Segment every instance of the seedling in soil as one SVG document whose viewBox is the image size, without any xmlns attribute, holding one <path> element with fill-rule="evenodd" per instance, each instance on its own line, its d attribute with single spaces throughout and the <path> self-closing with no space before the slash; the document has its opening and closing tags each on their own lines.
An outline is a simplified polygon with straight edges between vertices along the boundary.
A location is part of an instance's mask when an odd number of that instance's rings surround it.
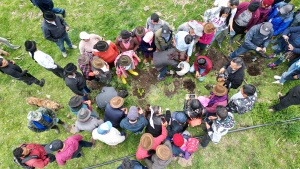
<svg viewBox="0 0 300 169">
<path fill-rule="evenodd" d="M 145 91 L 143 88 L 140 92 L 139 88 L 138 87 L 138 92 L 140 95 L 141 97 Z"/>
</svg>

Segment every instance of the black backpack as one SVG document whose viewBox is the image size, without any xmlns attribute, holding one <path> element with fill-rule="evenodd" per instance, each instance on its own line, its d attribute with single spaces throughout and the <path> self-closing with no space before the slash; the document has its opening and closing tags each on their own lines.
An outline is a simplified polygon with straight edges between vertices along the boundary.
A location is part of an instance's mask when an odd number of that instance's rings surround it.
<svg viewBox="0 0 300 169">
<path fill-rule="evenodd" d="M 13 161 L 15 163 L 23 168 L 28 169 L 35 169 L 35 167 L 30 167 L 25 164 L 25 162 L 26 162 L 32 159 L 36 159 L 40 158 L 36 155 L 34 155 L 26 157 L 23 159 L 22 160 L 14 156 Z M 19 146 L 22 147 L 26 147 L 26 145 L 21 145 L 23 146 Z"/>
</svg>

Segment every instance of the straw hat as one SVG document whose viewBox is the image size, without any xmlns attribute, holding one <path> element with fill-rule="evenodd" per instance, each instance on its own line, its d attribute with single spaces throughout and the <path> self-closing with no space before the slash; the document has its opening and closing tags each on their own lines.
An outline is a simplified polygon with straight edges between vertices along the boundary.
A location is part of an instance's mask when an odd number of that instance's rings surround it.
<svg viewBox="0 0 300 169">
<path fill-rule="evenodd" d="M 159 145 L 156 149 L 156 155 L 157 155 L 159 159 L 164 160 L 164 161 L 170 159 L 172 154 L 171 155 L 171 150 L 165 145 Z"/>
<path fill-rule="evenodd" d="M 110 100 L 110 104 L 112 108 L 119 108 L 123 105 L 124 101 L 125 100 L 121 97 L 117 96 L 115 97 Z"/>
<path fill-rule="evenodd" d="M 215 85 L 213 88 L 213 90 L 212 90 L 215 95 L 218 96 L 223 96 L 227 94 L 228 93 L 228 89 L 224 86 L 219 85 Z"/>
<path fill-rule="evenodd" d="M 131 64 L 131 60 L 129 56 L 125 55 L 124 55 L 120 56 L 120 58 L 118 60 L 119 64 L 122 66 L 127 66 Z"/>
<path fill-rule="evenodd" d="M 97 69 L 99 69 L 103 68 L 105 64 L 103 59 L 101 58 L 96 58 L 92 60 L 92 66 Z"/>
<path fill-rule="evenodd" d="M 148 151 L 149 150 L 153 147 L 154 143 L 154 139 L 152 135 L 150 133 L 147 133 L 143 134 L 140 140 L 140 144 L 143 149 Z"/>
</svg>

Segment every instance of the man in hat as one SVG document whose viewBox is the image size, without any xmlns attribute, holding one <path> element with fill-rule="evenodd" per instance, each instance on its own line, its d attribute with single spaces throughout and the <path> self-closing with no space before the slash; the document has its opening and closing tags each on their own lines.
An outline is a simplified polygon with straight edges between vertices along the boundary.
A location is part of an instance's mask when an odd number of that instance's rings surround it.
<svg viewBox="0 0 300 169">
<path fill-rule="evenodd" d="M 99 140 L 103 142 L 108 145 L 116 145 L 125 141 L 128 137 L 128 133 L 127 133 L 124 131 L 119 131 L 114 127 L 113 127 L 111 122 L 110 121 L 106 121 L 106 122 L 102 124 L 97 128 L 93 130 L 92 135 L 92 142 L 95 142 L 95 140 Z"/>
<path fill-rule="evenodd" d="M 81 108 L 77 115 L 77 121 L 75 123 L 76 132 L 78 133 L 82 131 L 86 131 L 92 133 L 92 131 L 104 122 L 102 119 L 98 120 L 97 118 L 91 116 L 91 111 L 87 109 L 83 108 Z"/>
<path fill-rule="evenodd" d="M 19 47 L 21 46 L 15 46 L 17 45 L 10 44 L 8 40 L 4 38 L 0 37 L 0 42 L 10 48 L 14 50 L 21 48 Z M 9 59 L 10 55 L 8 52 L 7 52 L 3 50 L 2 51 L 0 47 L 0 55 L 3 56 L 7 56 Z"/>
<path fill-rule="evenodd" d="M 257 100 L 257 94 L 256 89 L 253 85 L 249 84 L 245 84 L 247 85 L 243 85 L 243 86 L 237 93 L 232 96 L 231 97 L 226 107 L 229 112 L 233 113 L 237 113 L 240 115 L 242 115 L 246 113 L 247 112 L 251 111 L 254 105 Z"/>
<path fill-rule="evenodd" d="M 109 40 L 105 41 L 98 41 L 94 46 L 93 52 L 94 56 L 98 56 L 104 60 L 104 61 L 108 63 L 110 68 L 114 67 L 114 62 L 119 53 L 119 51 L 117 47 L 114 43 Z"/>
<path fill-rule="evenodd" d="M 191 66 L 189 71 L 192 73 L 194 73 L 196 70 L 196 73 L 195 77 L 201 82 L 203 82 L 205 80 L 206 76 L 210 71 L 212 68 L 212 63 L 210 59 L 205 56 L 200 56 L 198 57 L 197 57 L 193 65 Z"/>
<path fill-rule="evenodd" d="M 91 102 L 91 100 L 83 101 L 81 97 L 75 96 L 73 96 L 69 101 L 69 103 L 68 103 L 70 107 L 71 112 L 75 114 L 77 116 L 78 113 L 82 108 L 87 109 L 91 111 L 91 116 L 97 118 L 99 118 L 99 115 L 96 110 L 92 109 Z"/>
<path fill-rule="evenodd" d="M 95 44 L 99 41 L 103 41 L 104 39 L 105 38 L 98 36 L 100 35 L 92 34 L 88 34 L 87 32 L 83 31 L 79 34 L 79 36 L 81 40 L 79 44 L 79 49 L 81 54 L 85 53 L 85 52 L 89 53 L 93 53 L 93 49 Z"/>
<path fill-rule="evenodd" d="M 131 33 L 126 30 L 122 30 L 119 36 L 118 35 L 115 42 L 115 46 L 116 45 L 118 49 L 121 53 L 124 52 L 132 50 L 135 52 L 136 52 L 139 47 L 140 44 L 137 38 L 136 37 L 132 37 Z"/>
<path fill-rule="evenodd" d="M 153 155 L 153 151 L 148 151 L 151 150 L 156 150 L 159 145 L 165 140 L 167 136 L 167 132 L 166 128 L 168 124 L 167 122 L 163 123 L 164 122 L 161 122 L 162 126 L 162 132 L 159 136 L 154 138 L 150 133 L 146 133 L 142 135 L 138 149 L 136 153 L 136 158 L 139 160 L 143 159 L 152 155 Z"/>
<path fill-rule="evenodd" d="M 32 59 L 47 70 L 51 71 L 52 73 L 61 78 L 63 78 L 63 68 L 55 63 L 52 57 L 49 55 L 37 49 L 36 42 L 34 41 L 25 41 L 25 47 L 26 51 L 28 51 Z"/>
<path fill-rule="evenodd" d="M 9 75 L 13 78 L 17 80 L 23 81 L 25 83 L 30 86 L 34 83 L 37 85 L 40 85 L 38 86 L 43 87 L 45 83 L 45 81 L 42 77 L 41 81 L 37 79 L 33 76 L 30 74 L 29 74 L 27 69 L 23 69 L 25 70 L 23 72 L 20 66 L 19 68 L 18 64 L 17 66 L 13 60 L 6 60 L 2 58 L 0 58 L 0 71 L 2 71 L 4 73 Z"/>
<path fill-rule="evenodd" d="M 172 138 L 174 134 L 183 132 L 186 127 L 187 129 L 188 123 L 187 125 L 188 121 L 188 120 L 185 114 L 184 113 L 184 112 L 177 111 L 172 113 L 172 119 L 167 127 L 168 135 L 168 137 Z M 166 110 L 169 111 L 169 109 Z"/>
<path fill-rule="evenodd" d="M 150 169 L 163 169 L 167 167 L 171 162 L 172 160 L 172 155 L 173 155 L 171 142 L 168 140 L 164 140 L 162 143 L 162 145 L 157 146 L 155 154 L 151 156 L 151 162 L 148 158 L 144 158 L 143 161 L 148 165 L 146 166 Z"/>
<path fill-rule="evenodd" d="M 133 106 L 131 106 L 128 113 L 127 117 L 124 118 L 120 123 L 120 127 L 127 130 L 132 132 L 137 135 L 138 134 L 142 134 L 143 132 L 144 127 L 148 125 L 148 121 L 144 118 L 143 110 L 139 107 Z"/>
<path fill-rule="evenodd" d="M 186 53 L 188 57 L 187 58 L 186 62 L 189 62 L 189 59 L 192 54 L 194 44 L 194 40 L 192 36 L 187 32 L 183 31 L 180 31 L 175 35 L 175 39 L 174 37 L 173 42 L 176 48 L 176 50 L 180 52 L 181 53 Z"/>
<path fill-rule="evenodd" d="M 64 19 L 66 15 L 65 12 L 66 12 L 65 9 L 63 9 L 55 8 L 52 0 L 31 0 L 31 2 L 32 2 L 34 6 L 38 7 L 44 14 L 45 11 L 49 11 L 52 12 L 56 14 L 62 14 L 62 15 Z"/>
<path fill-rule="evenodd" d="M 145 34 L 149 32 L 149 30 L 141 26 L 138 26 L 130 32 L 132 35 L 132 37 L 136 37 L 138 39 L 139 43 L 140 45 L 141 43 L 142 37 L 146 35 Z M 140 51 L 141 51 L 140 47 L 139 47 L 136 52 L 136 53 L 138 56 Z M 141 52 L 142 54 L 144 53 L 142 52 Z"/>
<path fill-rule="evenodd" d="M 105 109 L 104 122 L 109 121 L 114 125 L 112 126 L 116 128 L 120 127 L 120 123 L 122 119 L 126 117 L 128 110 L 127 108 L 123 106 L 124 100 L 122 97 L 117 96 L 113 98 L 112 98 L 109 103 L 108 102 Z"/>
<path fill-rule="evenodd" d="M 64 43 L 65 41 L 69 48 L 75 49 L 78 47 L 74 45 L 72 45 L 70 38 L 69 40 L 68 32 L 70 29 L 68 25 L 64 20 L 64 19 L 60 17 L 49 11 L 47 11 L 43 13 L 44 20 L 41 26 L 43 33 L 44 37 L 48 40 L 56 43 L 62 53 L 63 57 L 67 57 L 67 55 L 66 50 L 64 46 Z"/>
<path fill-rule="evenodd" d="M 203 36 L 203 26 L 197 22 L 193 20 L 191 20 L 191 21 L 183 23 L 183 24 L 178 27 L 177 32 L 178 33 L 179 31 L 183 31 L 187 32 L 191 35 L 192 35 L 194 40 L 197 41 Z"/>
<path fill-rule="evenodd" d="M 91 91 L 87 88 L 86 84 L 86 80 L 83 76 L 83 75 L 76 71 L 77 69 L 77 67 L 72 63 L 68 63 L 64 68 L 64 79 L 66 86 L 67 86 L 76 94 L 83 97 L 81 98 L 85 101 L 89 100 L 88 99 L 88 93 Z"/>
<path fill-rule="evenodd" d="M 237 57 L 245 52 L 252 50 L 257 51 L 255 52 L 259 55 L 263 55 L 261 54 L 265 53 L 270 41 L 274 31 L 272 27 L 273 26 L 272 23 L 268 22 L 265 22 L 254 26 L 247 32 L 246 37 L 244 41 L 240 47 L 238 49 L 231 53 L 229 57 L 232 59 L 236 57 Z"/>
<path fill-rule="evenodd" d="M 152 13 L 151 15 L 152 16 L 148 18 L 146 22 L 146 29 L 148 29 L 148 30 L 153 32 L 154 33 L 164 25 L 170 26 L 169 25 L 169 23 L 164 21 L 160 19 L 158 15 L 156 13 Z"/>
<path fill-rule="evenodd" d="M 59 165 L 64 166 L 66 163 L 66 161 L 71 159 L 76 158 L 84 157 L 83 153 L 80 151 L 82 151 L 82 147 L 90 147 L 93 149 L 95 145 L 95 143 L 89 142 L 82 140 L 84 138 L 80 135 L 74 135 L 69 137 L 63 142 L 60 140 L 55 140 L 45 146 L 45 152 L 49 154 L 50 154 L 56 151 L 56 160 L 58 164 Z"/>
<path fill-rule="evenodd" d="M 93 54 L 91 53 L 84 52 L 83 54 L 79 55 L 77 61 L 78 67 L 79 67 L 81 71 L 83 76 L 84 76 L 86 80 L 94 80 L 95 78 L 95 74 L 97 74 L 100 72 L 93 72 L 91 68 L 91 63 L 93 59 Z"/>
<path fill-rule="evenodd" d="M 58 126 L 56 125 L 57 123 L 62 125 L 66 130 L 68 126 L 68 125 L 56 117 L 56 116 L 55 112 L 50 109 L 49 109 L 41 107 L 38 110 L 34 111 L 30 111 L 27 116 L 27 125 L 30 130 L 37 133 L 48 131 L 51 129 L 55 129 L 55 131 L 58 135 L 60 132 Z"/>
<path fill-rule="evenodd" d="M 172 27 L 167 25 L 163 25 L 163 27 L 159 29 L 155 32 L 154 41 L 156 47 L 158 51 L 164 51 L 172 48 L 173 34 Z"/>
<path fill-rule="evenodd" d="M 95 74 L 95 78 L 100 81 L 106 84 L 110 84 L 110 83 L 112 79 L 112 72 L 108 63 L 103 60 L 103 59 L 98 56 L 94 56 L 92 61 L 91 64 L 91 68 L 93 72 L 97 72 L 93 74 Z"/>
</svg>

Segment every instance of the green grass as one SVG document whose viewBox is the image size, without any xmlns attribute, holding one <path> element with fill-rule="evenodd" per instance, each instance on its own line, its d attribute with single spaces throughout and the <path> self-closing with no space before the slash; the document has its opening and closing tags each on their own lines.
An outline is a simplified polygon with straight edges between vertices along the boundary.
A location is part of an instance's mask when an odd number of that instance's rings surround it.
<svg viewBox="0 0 300 169">
<path fill-rule="evenodd" d="M 0 25 L 1 37 L 11 38 L 10 43 L 23 46 L 18 50 L 12 50 L 4 45 L 0 47 L 11 54 L 11 59 L 25 53 L 22 60 L 15 60 L 18 65 L 28 69 L 30 73 L 39 79 L 45 78 L 46 82 L 44 88 L 34 85 L 30 87 L 19 81 L 14 80 L 9 76 L 1 73 L 0 80 L 0 124 L 1 128 L 0 135 L 0 168 L 18 168 L 12 161 L 12 150 L 22 143 L 48 143 L 55 139 L 64 140 L 73 134 L 64 132 L 60 125 L 61 134 L 57 135 L 54 131 L 39 133 L 39 134 L 29 131 L 26 124 L 28 111 L 37 109 L 26 104 L 25 98 L 32 96 L 46 99 L 46 94 L 51 96 L 51 98 L 65 106 L 56 116 L 71 125 L 76 121 L 76 116 L 69 111 L 68 102 L 73 94 L 65 85 L 63 80 L 58 78 L 34 62 L 25 50 L 23 45 L 26 40 L 35 40 L 40 50 L 52 56 L 57 64 L 64 66 L 70 62 L 75 63 L 80 51 L 68 49 L 68 58 L 63 58 L 57 46 L 52 42 L 45 40 L 40 27 L 43 19 L 39 10 L 28 1 L 0 0 Z M 66 9 L 68 15 L 65 19 L 71 30 L 69 35 L 74 45 L 79 45 L 79 32 L 85 31 L 103 36 L 107 40 L 114 41 L 119 32 L 124 29 L 131 30 L 135 27 L 140 25 L 144 26 L 147 18 L 154 12 L 161 12 L 164 19 L 177 28 L 181 24 L 189 20 L 195 20 L 202 21 L 201 15 L 203 15 L 205 10 L 211 7 L 213 1 L 203 0 L 193 1 L 183 0 L 165 1 L 127 0 L 123 1 L 117 0 L 104 1 L 54 0 L 55 6 Z M 228 134 L 216 145 L 211 143 L 207 149 L 199 149 L 195 154 L 192 168 L 241 168 L 300 168 L 299 147 L 300 122 L 294 122 L 287 124 L 283 124 Z M 235 115 L 236 124 L 234 128 L 241 128 L 254 125 L 268 123 L 298 117 L 300 112 L 298 106 L 292 106 L 282 111 L 274 113 L 269 113 L 266 107 L 278 103 L 276 93 L 281 90 L 284 94 L 292 87 L 299 85 L 298 81 L 286 82 L 283 87 L 271 83 L 275 74 L 280 75 L 287 69 L 286 63 L 282 63 L 275 72 L 265 68 L 263 73 L 267 78 L 261 76 L 254 78 L 246 74 L 246 78 L 249 83 L 258 82 L 262 84 L 257 89 L 261 92 L 257 93 L 260 101 L 255 104 L 253 111 L 241 116 Z M 75 159 L 68 161 L 66 165 L 62 167 L 54 163 L 50 164 L 45 168 L 82 168 L 98 164 L 135 153 L 138 146 L 140 135 L 135 135 L 131 133 L 128 139 L 123 143 L 116 146 L 109 146 L 97 141 L 95 150 L 83 149 L 86 158 Z M 172 111 L 182 110 L 185 95 L 189 92 L 185 90 L 179 90 L 177 94 L 170 99 L 162 94 L 164 86 L 175 80 L 169 77 L 165 82 L 161 82 L 147 95 L 147 102 L 153 105 L 159 105 Z M 196 94 L 206 95 L 210 92 L 204 88 L 202 84 L 194 79 L 197 85 Z M 129 96 L 125 101 L 125 106 L 137 105 L 138 101 L 136 97 Z M 194 137 L 204 134 L 200 127 L 188 128 Z M 215 83 L 215 78 L 212 71 L 208 76 L 204 84 Z M 125 88 L 130 90 L 131 84 L 124 85 L 116 83 L 116 76 L 114 76 L 114 83 L 116 88 Z M 91 133 L 83 132 L 81 134 L 86 141 L 91 138 Z M 117 162 L 101 168 L 115 168 L 122 162 Z M 168 168 L 180 168 L 182 167 L 173 161 Z M 175 6 L 173 2 L 191 2 L 183 6 L 179 4 Z M 222 47 L 221 51 L 228 56 L 229 52 Z M 150 6 L 150 10 L 146 12 L 142 9 L 146 6 Z M 292 0 L 299 9 L 299 1 Z M 230 97 L 238 90 L 231 90 Z M 93 92 L 91 96 L 96 97 L 97 92 Z M 271 54 L 273 50 L 269 49 L 267 53 Z M 67 115 L 71 115 L 72 119 L 67 119 Z M 103 119 L 103 111 L 100 111 L 101 116 Z M 238 48 L 235 43 L 232 48 Z M 190 63 L 196 58 L 192 57 Z M 227 45 L 228 39 L 223 45 Z M 212 47 L 216 47 L 215 42 Z M 189 74 L 188 78 L 193 77 Z"/>
</svg>

